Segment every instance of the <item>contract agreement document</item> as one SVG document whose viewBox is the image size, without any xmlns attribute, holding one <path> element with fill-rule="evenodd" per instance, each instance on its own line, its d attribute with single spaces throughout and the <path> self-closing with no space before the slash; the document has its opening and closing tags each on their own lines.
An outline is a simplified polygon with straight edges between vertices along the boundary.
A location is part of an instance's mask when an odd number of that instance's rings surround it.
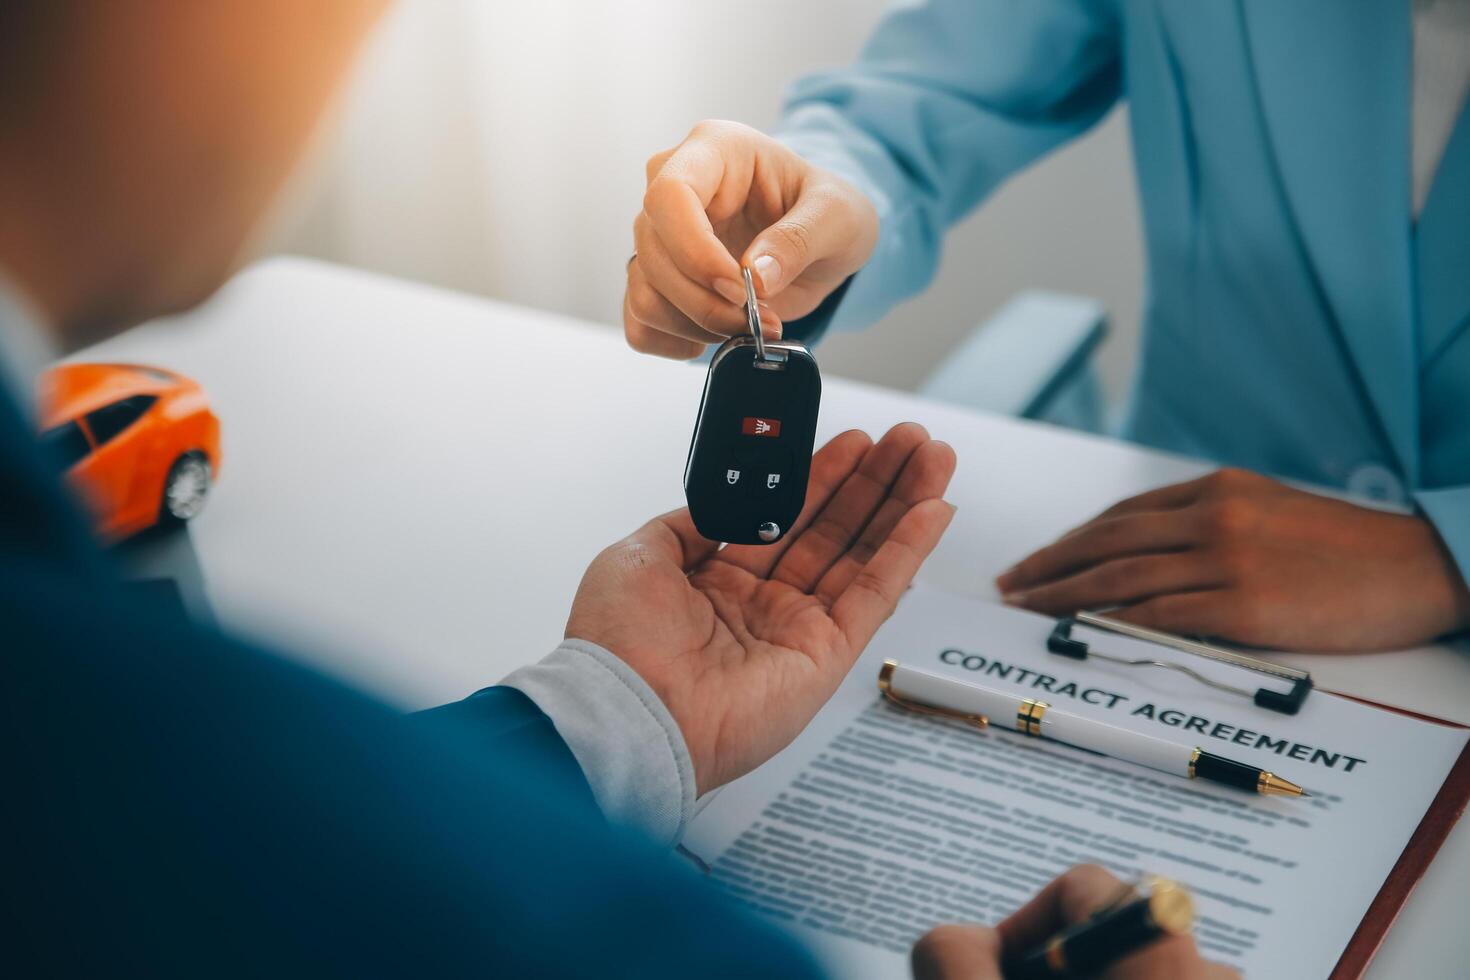
<svg viewBox="0 0 1470 980">
<path fill-rule="evenodd" d="M 909 946 L 931 926 L 948 922 L 995 923 L 1074 863 L 1097 862 L 1127 881 L 1151 872 L 1186 883 L 1197 899 L 1196 939 L 1204 954 L 1253 977 L 1327 978 L 1466 744 L 1466 730 L 1422 721 L 1318 690 L 1295 717 L 1269 711 L 1168 670 L 1071 660 L 1046 651 L 1052 620 L 979 600 L 915 588 L 808 729 L 778 757 L 717 793 L 693 822 L 685 842 L 731 893 L 798 932 L 827 958 L 836 977 L 907 978 Z M 1005 718 L 985 730 L 903 709 L 882 699 L 875 683 L 884 659 L 997 687 L 1267 769 L 1304 786 L 1311 799 L 1269 798 L 1160 773 L 1008 730 Z M 1109 634 L 1096 648 L 1123 655 L 1158 655 L 1160 649 Z M 1252 690 L 1271 679 L 1237 673 L 1233 681 Z M 1167 658 L 1201 666 L 1186 653 Z"/>
</svg>

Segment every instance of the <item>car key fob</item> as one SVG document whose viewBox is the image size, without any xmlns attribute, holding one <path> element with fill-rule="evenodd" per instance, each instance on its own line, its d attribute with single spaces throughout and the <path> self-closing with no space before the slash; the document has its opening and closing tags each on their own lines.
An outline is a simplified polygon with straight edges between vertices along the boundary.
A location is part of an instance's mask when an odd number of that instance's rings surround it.
<svg viewBox="0 0 1470 980">
<path fill-rule="evenodd" d="M 695 527 L 707 539 L 735 544 L 764 544 L 777 542 L 793 528 L 805 501 L 820 399 L 820 375 L 814 358 L 804 345 L 787 341 L 759 341 L 756 336 L 738 336 L 721 345 L 711 362 L 685 471 L 685 494 Z"/>
</svg>

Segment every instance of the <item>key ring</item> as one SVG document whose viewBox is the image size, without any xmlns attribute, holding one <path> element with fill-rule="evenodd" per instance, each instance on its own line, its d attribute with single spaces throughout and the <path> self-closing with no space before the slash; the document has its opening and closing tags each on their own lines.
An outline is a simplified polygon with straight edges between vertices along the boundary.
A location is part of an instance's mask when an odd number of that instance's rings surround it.
<svg viewBox="0 0 1470 980">
<path fill-rule="evenodd" d="M 746 296 L 746 304 L 748 323 L 755 340 L 756 354 L 755 359 L 758 363 L 768 361 L 763 338 L 763 333 L 752 272 L 748 266 L 742 266 Z"/>
</svg>

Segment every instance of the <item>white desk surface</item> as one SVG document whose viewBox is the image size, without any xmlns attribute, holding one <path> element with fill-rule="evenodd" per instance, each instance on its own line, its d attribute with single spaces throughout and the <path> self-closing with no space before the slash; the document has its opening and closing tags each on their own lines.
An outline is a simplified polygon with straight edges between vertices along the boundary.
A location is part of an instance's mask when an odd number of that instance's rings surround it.
<svg viewBox="0 0 1470 980">
<path fill-rule="evenodd" d="M 555 647 L 581 572 L 596 552 L 656 513 L 683 505 L 682 472 L 705 369 L 636 355 L 611 331 L 570 319 L 305 261 L 277 259 L 248 269 L 198 312 L 138 328 L 82 354 L 85 359 L 131 360 L 176 369 L 203 382 L 223 426 L 223 467 L 215 495 L 192 531 L 211 599 L 224 625 L 303 650 L 310 661 L 411 708 L 464 696 Z M 910 394 L 826 378 L 818 442 L 852 426 L 877 434 L 900 420 L 917 420 L 956 448 L 960 463 L 948 498 L 960 507 L 955 522 L 920 578 L 953 591 L 993 597 L 992 576 L 1028 552 L 1124 496 L 1206 471 L 1201 464 L 1090 436 L 924 401 Z M 1470 952 L 1462 911 L 1470 898 L 1470 830 L 1459 825 L 1390 933 L 1369 976 L 1459 977 Z M 1312 671 L 1318 685 L 1470 723 L 1470 656 L 1444 646 L 1391 654 L 1280 657 Z"/>
</svg>

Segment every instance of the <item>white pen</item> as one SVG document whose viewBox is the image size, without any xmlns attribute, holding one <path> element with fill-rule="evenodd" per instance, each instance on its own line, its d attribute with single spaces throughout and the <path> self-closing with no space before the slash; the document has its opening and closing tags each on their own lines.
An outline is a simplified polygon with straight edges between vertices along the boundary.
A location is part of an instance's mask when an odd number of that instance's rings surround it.
<svg viewBox="0 0 1470 980">
<path fill-rule="evenodd" d="M 982 729 L 996 721 L 1029 736 L 1045 738 L 1188 779 L 1199 778 L 1266 795 L 1307 796 L 1301 787 L 1268 771 L 1205 752 L 1202 748 L 1155 737 L 1061 710 L 1041 701 L 924 671 L 886 660 L 879 673 L 878 688 L 890 700 L 909 709 L 957 719 Z"/>
</svg>

